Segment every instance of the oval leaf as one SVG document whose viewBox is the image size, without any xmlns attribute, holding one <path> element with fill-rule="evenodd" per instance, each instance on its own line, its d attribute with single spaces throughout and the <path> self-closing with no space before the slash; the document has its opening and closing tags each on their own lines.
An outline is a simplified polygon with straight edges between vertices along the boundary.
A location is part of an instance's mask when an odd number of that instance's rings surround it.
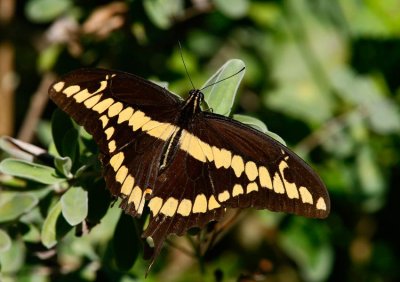
<svg viewBox="0 0 400 282">
<path fill-rule="evenodd" d="M 57 244 L 57 237 L 58 239 L 56 228 L 58 219 L 61 213 L 61 203 L 57 202 L 51 209 L 48 214 L 43 224 L 42 230 L 41 233 L 41 238 L 43 245 L 47 247 L 47 248 L 51 248 Z"/>
<path fill-rule="evenodd" d="M 59 16 L 64 12 L 68 10 L 71 5 L 71 0 L 60 0 L 56 1 L 48 0 L 30 0 L 25 7 L 25 11 L 29 19 L 34 22 L 43 23 L 48 22 L 54 19 Z"/>
<path fill-rule="evenodd" d="M 238 59 L 232 59 L 227 62 L 209 79 L 206 82 L 201 88 L 201 89 L 216 82 L 218 83 L 207 88 L 203 90 L 204 96 L 208 107 L 212 108 L 215 113 L 220 114 L 225 116 L 229 116 L 232 107 L 235 99 L 238 88 L 243 77 L 245 73 L 245 65 L 243 61 Z M 224 81 L 218 82 L 218 81 L 222 80 L 229 77 L 229 76 L 233 76 L 228 79 Z M 242 69 L 244 70 L 234 76 L 234 74 L 241 70 Z"/>
<path fill-rule="evenodd" d="M 28 193 L 7 193 L 7 196 L 3 195 L 6 193 L 0 193 L 1 197 L 5 196 L 8 200 L 1 201 L 0 208 L 0 223 L 13 220 L 17 218 L 30 210 L 37 205 L 39 201 L 38 198 Z"/>
<path fill-rule="evenodd" d="M 88 194 L 85 190 L 80 187 L 71 187 L 61 198 L 62 213 L 67 222 L 72 226 L 74 226 L 80 223 L 87 217 L 88 213 Z"/>
<path fill-rule="evenodd" d="M 244 115 L 236 114 L 232 117 L 236 120 L 240 122 L 250 126 L 259 131 L 266 134 L 277 141 L 286 146 L 286 144 L 284 140 L 278 135 L 277 134 L 270 131 L 268 129 L 264 122 L 256 118 L 250 116 Z"/>
<path fill-rule="evenodd" d="M 73 177 L 72 172 L 71 174 L 72 163 L 71 159 L 68 157 L 55 157 L 54 162 L 56 169 L 65 176 L 65 177 L 69 179 Z"/>
<path fill-rule="evenodd" d="M 4 230 L 0 229 L 0 253 L 2 253 L 8 251 L 11 247 L 11 243 L 12 243 L 11 239 L 7 233 Z"/>
<path fill-rule="evenodd" d="M 0 171 L 7 174 L 44 184 L 57 184 L 65 180 L 56 176 L 56 169 L 46 166 L 29 162 L 27 161 L 9 158 L 4 160 L 0 164 Z"/>
<path fill-rule="evenodd" d="M 23 242 L 20 238 L 14 238 L 9 249 L 6 252 L 0 253 L 0 264 L 1 268 L 0 273 L 0 278 L 3 278 L 2 274 L 8 273 L 10 274 L 12 273 L 15 277 L 15 273 L 19 273 L 19 271 L 24 265 L 25 258 L 26 254 L 26 248 Z M 10 281 L 15 281 L 14 279 Z"/>
<path fill-rule="evenodd" d="M 113 244 L 116 263 L 119 269 L 124 270 L 129 270 L 133 265 L 137 258 L 139 254 L 140 248 L 140 239 L 138 233 L 136 229 L 134 220 L 131 216 L 121 213 L 121 216 L 116 227 L 113 239 Z"/>
</svg>

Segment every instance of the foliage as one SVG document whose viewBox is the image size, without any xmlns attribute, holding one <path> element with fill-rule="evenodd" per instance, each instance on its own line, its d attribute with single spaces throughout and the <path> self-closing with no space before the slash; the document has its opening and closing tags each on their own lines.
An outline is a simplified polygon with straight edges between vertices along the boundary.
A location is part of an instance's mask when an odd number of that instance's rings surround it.
<svg viewBox="0 0 400 282">
<path fill-rule="evenodd" d="M 179 238 L 173 238 L 148 276 L 147 281 L 394 281 L 400 279 L 399 233 L 393 229 L 398 198 L 400 126 L 398 69 L 399 63 L 400 6 L 396 1 L 358 0 L 206 1 L 147 0 L 143 1 L 96 2 L 31 0 L 18 2 L 16 15 L 12 24 L 0 26 L 0 42 L 6 40 L 13 44 L 17 54 L 15 63 L 20 82 L 16 90 L 16 127 L 23 127 L 29 101 L 41 79 L 53 73 L 61 74 L 82 66 L 98 66 L 123 70 L 157 81 L 169 81 L 168 88 L 175 93 L 187 93 L 191 86 L 182 63 L 178 41 L 182 43 L 182 53 L 194 86 L 206 85 L 236 72 L 245 64 L 246 72 L 204 90 L 208 106 L 216 112 L 230 115 L 271 135 L 266 126 L 279 134 L 291 148 L 312 164 L 327 185 L 332 201 L 332 212 L 327 220 L 315 220 L 266 211 L 245 210 L 204 255 L 199 252 L 198 239 L 205 233 Z M 35 146 L 4 137 L 1 141 L 0 186 L 0 281 L 7 281 L 140 281 L 144 280 L 147 264 L 141 257 L 140 231 L 145 223 L 143 219 L 134 219 L 121 213 L 106 189 L 97 157 L 97 148 L 90 136 L 50 103 L 35 128 Z"/>
</svg>

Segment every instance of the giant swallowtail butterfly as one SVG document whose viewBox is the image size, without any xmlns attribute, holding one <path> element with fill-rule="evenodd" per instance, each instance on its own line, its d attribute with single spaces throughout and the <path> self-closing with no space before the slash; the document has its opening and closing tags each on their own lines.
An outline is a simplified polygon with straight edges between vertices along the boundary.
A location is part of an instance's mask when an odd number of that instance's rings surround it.
<svg viewBox="0 0 400 282">
<path fill-rule="evenodd" d="M 330 201 L 326 188 L 316 173 L 302 160 L 290 150 L 265 134 L 232 119 L 207 111 L 202 111 L 200 107 L 204 97 L 200 90 L 191 90 L 187 99 L 183 100 L 157 85 L 134 75 L 118 71 L 98 69 L 81 69 L 65 75 L 50 87 L 49 94 L 53 101 L 91 134 L 99 147 L 106 185 L 114 196 L 122 198 L 121 207 L 125 212 L 135 217 L 140 216 L 146 205 L 150 211 L 149 224 L 141 236 L 153 239 L 154 247 L 151 257 L 153 261 L 167 236 L 173 233 L 182 235 L 191 227 L 204 227 L 208 222 L 221 220 L 227 208 L 253 208 L 287 212 L 314 218 L 325 218 L 330 212 Z"/>
</svg>

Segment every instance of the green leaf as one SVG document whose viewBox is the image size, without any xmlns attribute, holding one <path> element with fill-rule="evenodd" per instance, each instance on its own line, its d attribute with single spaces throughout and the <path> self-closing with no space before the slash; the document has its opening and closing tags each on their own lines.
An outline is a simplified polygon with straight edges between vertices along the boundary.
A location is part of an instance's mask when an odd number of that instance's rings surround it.
<svg viewBox="0 0 400 282">
<path fill-rule="evenodd" d="M 63 175 L 68 179 L 71 179 L 73 176 L 72 172 L 71 174 L 72 163 L 71 159 L 68 157 L 55 157 L 54 162 L 56 169 Z"/>
<path fill-rule="evenodd" d="M 227 116 L 230 114 L 236 95 L 238 88 L 243 77 L 245 73 L 245 69 L 239 73 L 222 82 L 217 83 L 214 85 L 207 88 L 202 91 L 205 97 L 205 101 L 210 108 L 216 113 Z M 233 59 L 226 62 L 215 74 L 211 76 L 201 88 L 201 89 L 216 82 L 226 78 L 236 73 L 246 66 L 245 65 L 244 62 L 238 59 Z"/>
<path fill-rule="evenodd" d="M 70 8 L 71 4 L 71 0 L 56 0 L 58 1 L 50 0 L 29 0 L 25 7 L 25 12 L 28 18 L 34 22 L 41 23 L 49 22 L 53 20 L 60 15 L 65 12 Z"/>
<path fill-rule="evenodd" d="M 233 18 L 238 18 L 242 17 L 246 15 L 249 7 L 249 1 L 247 0 L 232 0 L 228 1 L 224 0 L 213 0 L 214 3 L 217 9 L 219 10 L 227 16 Z"/>
<path fill-rule="evenodd" d="M 38 198 L 29 193 L 24 193 L 4 192 L 0 192 L 0 195 L 2 199 L 0 203 L 0 222 L 4 222 L 9 221 L 16 219 L 25 213 L 29 211 L 38 204 L 39 201 Z"/>
<path fill-rule="evenodd" d="M 250 116 L 244 115 L 237 114 L 233 115 L 234 119 L 252 127 L 263 133 L 268 135 L 272 138 L 284 145 L 286 146 L 286 144 L 284 140 L 278 135 L 268 130 L 267 125 L 266 127 L 265 123 L 258 119 Z"/>
<path fill-rule="evenodd" d="M 47 248 L 51 248 L 57 244 L 58 240 L 68 232 L 72 227 L 65 221 L 64 217 L 60 216 L 62 211 L 61 203 L 59 200 L 50 210 L 43 224 L 41 232 L 41 238 L 43 245 L 47 247 Z"/>
<path fill-rule="evenodd" d="M 69 141 L 64 141 L 66 133 L 67 132 L 71 129 L 75 128 L 74 127 L 73 123 L 69 116 L 65 113 L 59 109 L 56 109 L 53 113 L 51 120 L 51 129 L 55 147 L 56 147 L 57 151 L 60 156 L 68 156 L 64 151 L 64 143 L 66 143 Z"/>
<path fill-rule="evenodd" d="M 282 247 L 285 251 L 299 266 L 305 281 L 324 281 L 329 275 L 333 265 L 333 251 L 328 239 L 327 232 L 323 225 L 320 224 L 323 222 L 318 222 L 318 225 L 308 219 L 300 217 L 293 217 L 288 227 L 281 231 L 281 235 L 279 241 Z"/>
<path fill-rule="evenodd" d="M 47 166 L 37 164 L 22 160 L 14 159 L 9 158 L 4 160 L 0 164 L 0 171 L 7 174 L 44 184 L 54 184 L 59 183 L 66 180 L 58 177 L 55 169 Z"/>
<path fill-rule="evenodd" d="M 88 213 L 88 194 L 85 190 L 80 187 L 70 187 L 68 191 L 61 197 L 61 201 L 62 213 L 67 222 L 71 225 L 74 226 L 80 223 L 87 217 Z"/>
<path fill-rule="evenodd" d="M 356 166 L 360 183 L 361 188 L 365 194 L 368 198 L 364 203 L 364 207 L 370 212 L 374 212 L 381 208 L 384 203 L 383 197 L 386 189 L 385 190 L 386 186 L 382 175 L 381 174 L 376 157 L 374 157 L 372 149 L 369 146 L 365 145 L 360 148 L 360 150 L 357 155 L 356 162 Z"/>
<path fill-rule="evenodd" d="M 107 212 L 109 208 L 111 200 L 112 200 L 109 191 L 107 191 L 105 183 L 103 178 L 102 178 L 94 184 L 88 187 L 88 214 L 87 219 L 92 223 L 96 223 L 100 222 Z"/>
<path fill-rule="evenodd" d="M 0 252 L 0 265 L 1 267 L 0 278 L 2 278 L 1 274 L 4 273 L 18 273 L 19 270 L 23 267 L 25 259 L 26 253 L 26 249 L 24 244 L 21 239 L 18 238 L 13 240 L 9 249 L 5 252 Z M 14 281 L 16 280 L 11 280 Z"/>
<path fill-rule="evenodd" d="M 60 44 L 52 44 L 41 52 L 40 51 L 38 62 L 38 67 L 41 72 L 43 72 L 50 71 L 54 66 L 57 61 L 58 58 L 64 47 Z"/>
<path fill-rule="evenodd" d="M 132 267 L 138 256 L 140 251 L 140 239 L 138 233 L 136 229 L 134 220 L 131 216 L 121 213 L 121 216 L 117 225 L 115 231 L 113 239 L 113 244 L 114 252 L 116 263 L 119 269 L 124 270 L 128 270 Z"/>
<path fill-rule="evenodd" d="M 12 242 L 10 237 L 9 236 L 4 230 L 0 229 L 0 253 L 3 253 L 8 251 L 11 247 Z"/>
<path fill-rule="evenodd" d="M 65 134 L 62 145 L 63 149 L 62 152 L 63 152 L 62 156 L 69 156 L 73 164 L 75 164 L 75 161 L 79 159 L 79 151 L 78 140 L 79 132 L 74 128 L 70 128 Z"/>
<path fill-rule="evenodd" d="M 171 26 L 172 20 L 178 16 L 183 13 L 184 4 L 182 0 L 144 0 L 143 3 L 144 8 L 148 16 L 153 23 L 158 27 L 162 29 L 166 29 Z"/>
</svg>

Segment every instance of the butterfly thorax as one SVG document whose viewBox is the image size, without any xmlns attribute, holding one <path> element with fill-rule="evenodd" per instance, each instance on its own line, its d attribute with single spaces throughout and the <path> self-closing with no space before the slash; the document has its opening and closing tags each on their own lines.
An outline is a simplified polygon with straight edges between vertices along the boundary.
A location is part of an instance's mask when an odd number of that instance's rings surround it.
<svg viewBox="0 0 400 282">
<path fill-rule="evenodd" d="M 191 124 L 192 124 L 198 113 L 202 111 L 200 106 L 204 99 L 204 94 L 199 90 L 190 90 L 188 97 L 182 104 L 178 118 L 176 123 L 178 126 L 176 130 L 167 141 L 164 146 L 160 160 L 158 174 L 161 175 L 166 169 L 172 161 L 176 153 L 179 148 L 179 143 L 183 130 L 185 129 L 190 131 Z"/>
</svg>

